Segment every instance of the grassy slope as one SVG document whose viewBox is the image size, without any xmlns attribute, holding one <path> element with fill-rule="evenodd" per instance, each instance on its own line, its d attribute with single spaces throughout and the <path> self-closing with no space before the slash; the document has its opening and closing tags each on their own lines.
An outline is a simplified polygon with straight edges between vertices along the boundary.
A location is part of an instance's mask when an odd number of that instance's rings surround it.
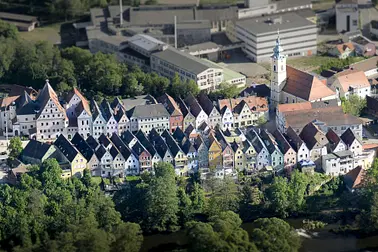
<svg viewBox="0 0 378 252">
<path fill-rule="evenodd" d="M 50 41 L 53 44 L 59 43 L 61 42 L 60 33 L 60 27 L 62 23 L 56 23 L 56 24 L 40 27 L 38 27 L 34 30 L 30 32 L 22 32 L 20 33 L 20 37 L 26 40 L 34 42 L 42 40 Z"/>
</svg>

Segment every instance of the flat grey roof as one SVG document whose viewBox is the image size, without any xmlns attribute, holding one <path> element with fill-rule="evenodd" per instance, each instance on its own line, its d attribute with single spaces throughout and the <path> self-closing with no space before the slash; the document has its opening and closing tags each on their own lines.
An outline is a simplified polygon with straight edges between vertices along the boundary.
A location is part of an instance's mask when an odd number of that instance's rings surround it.
<svg viewBox="0 0 378 252">
<path fill-rule="evenodd" d="M 222 69 L 214 63 L 207 62 L 202 60 L 187 53 L 179 51 L 174 48 L 170 47 L 169 46 L 166 50 L 159 52 L 153 54 L 154 56 L 171 63 L 172 64 L 176 66 L 184 69 L 190 72 L 195 74 L 199 74 L 206 70 L 210 68 L 213 68 Z"/>
<path fill-rule="evenodd" d="M 188 21 L 182 21 L 178 23 L 177 24 L 177 29 L 211 29 L 211 25 L 209 20 L 195 20 L 191 21 L 192 20 Z"/>
<path fill-rule="evenodd" d="M 164 45 L 165 43 L 152 37 L 148 35 L 142 34 L 138 34 L 136 35 L 135 35 L 128 40 L 129 42 L 130 43 L 142 48 L 147 51 L 152 51 L 156 49 L 159 45 Z"/>
<path fill-rule="evenodd" d="M 273 2 L 277 4 L 277 10 L 280 10 L 290 8 L 307 5 L 311 4 L 312 0 L 282 0 Z"/>
<path fill-rule="evenodd" d="M 252 34 L 256 35 L 268 33 L 277 33 L 278 30 L 283 32 L 288 30 L 305 27 L 316 27 L 316 24 L 315 24 L 303 17 L 293 12 L 288 13 L 276 14 L 274 15 L 247 19 L 236 22 L 236 25 L 251 33 Z M 282 22 L 274 22 L 274 20 L 282 18 Z"/>
<path fill-rule="evenodd" d="M 323 159 L 328 160 L 330 159 L 343 158 L 350 156 L 353 156 L 353 152 L 349 150 L 344 150 L 346 151 L 341 151 L 328 154 L 324 156 L 323 155 Z"/>
<path fill-rule="evenodd" d="M 214 49 L 219 48 L 219 45 L 213 42 L 209 41 L 210 42 L 199 43 L 201 44 L 196 44 L 184 47 L 185 48 L 180 48 L 183 49 L 185 51 L 190 52 L 194 52 L 203 50 Z"/>
<path fill-rule="evenodd" d="M 161 117 L 169 117 L 170 115 L 166 109 L 165 109 L 164 105 L 160 104 L 152 104 L 148 105 L 138 105 L 131 110 L 129 112 L 129 116 L 132 117 L 142 118 Z"/>
<path fill-rule="evenodd" d="M 174 16 L 177 16 L 177 21 L 190 20 L 194 20 L 194 12 L 192 6 L 176 6 L 172 7 L 166 6 L 145 6 L 141 7 L 133 7 L 129 9 L 129 20 L 130 24 L 135 25 L 145 25 L 168 24 L 174 24 Z"/>
<path fill-rule="evenodd" d="M 5 12 L 0 12 L 0 19 L 7 19 L 16 21 L 25 22 L 35 22 L 37 21 L 37 17 L 36 16 L 32 16 L 20 14 L 17 14 Z"/>
<path fill-rule="evenodd" d="M 116 46 L 121 46 L 119 45 L 123 42 L 126 42 L 128 39 L 128 37 L 122 36 L 109 36 L 103 35 L 105 36 L 98 37 L 97 39 Z"/>
</svg>

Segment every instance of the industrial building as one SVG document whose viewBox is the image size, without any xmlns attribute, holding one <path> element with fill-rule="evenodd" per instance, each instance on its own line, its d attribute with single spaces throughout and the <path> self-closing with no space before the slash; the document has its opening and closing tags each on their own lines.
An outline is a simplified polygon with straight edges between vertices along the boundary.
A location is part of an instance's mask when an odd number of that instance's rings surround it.
<svg viewBox="0 0 378 252">
<path fill-rule="evenodd" d="M 279 32 L 282 46 L 283 46 L 288 57 L 301 56 L 310 56 L 317 53 L 317 29 L 316 24 L 299 15 L 294 12 L 286 13 L 241 20 L 236 22 L 235 30 L 237 39 L 244 42 L 243 50 L 252 61 L 259 62 L 269 61 L 272 54 L 272 49 L 275 45 L 277 36 L 277 32 Z"/>
</svg>

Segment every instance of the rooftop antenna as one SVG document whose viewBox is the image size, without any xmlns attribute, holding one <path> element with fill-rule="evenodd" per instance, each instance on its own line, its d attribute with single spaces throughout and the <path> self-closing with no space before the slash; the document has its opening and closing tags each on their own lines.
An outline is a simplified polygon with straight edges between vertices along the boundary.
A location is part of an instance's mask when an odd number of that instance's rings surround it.
<svg viewBox="0 0 378 252">
<path fill-rule="evenodd" d="M 119 5 L 120 3 L 120 25 L 122 28 L 123 22 L 123 11 L 122 4 L 122 0 L 120 0 Z"/>
</svg>

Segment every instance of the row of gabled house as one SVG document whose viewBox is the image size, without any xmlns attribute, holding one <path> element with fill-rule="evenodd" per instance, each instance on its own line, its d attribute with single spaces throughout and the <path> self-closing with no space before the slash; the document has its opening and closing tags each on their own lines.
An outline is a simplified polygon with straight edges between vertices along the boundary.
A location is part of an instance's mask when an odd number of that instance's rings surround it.
<svg viewBox="0 0 378 252">
<path fill-rule="evenodd" d="M 175 100 L 167 94 L 157 98 L 147 95 L 120 100 L 116 97 L 110 104 L 105 98 L 99 105 L 94 99 L 90 102 L 75 88 L 66 95 L 59 98 L 47 80 L 45 85 L 36 96 L 31 96 L 25 91 L 19 94 L 1 99 L 0 123 L 3 134 L 27 136 L 31 139 L 42 141 L 54 141 L 61 133 L 70 140 L 77 132 L 84 138 L 91 136 L 97 139 L 102 133 L 110 137 L 114 133 L 119 135 L 126 130 L 133 132 L 142 131 L 147 134 L 153 129 L 161 133 L 167 129 L 172 132 L 177 128 L 184 130 L 192 127 L 196 130 L 207 127 L 214 128 L 218 125 L 222 130 L 256 125 L 260 117 L 268 118 L 268 104 L 266 98 L 250 96 L 234 99 L 224 99 L 217 102 L 212 102 L 205 93 L 201 93 L 197 98 L 190 94 L 184 99 Z"/>
<path fill-rule="evenodd" d="M 34 140 L 30 140 L 20 155 L 19 160 L 26 164 L 39 164 L 49 158 L 55 158 L 61 166 L 63 171 L 63 177 L 68 177 L 82 174 L 84 169 L 88 168 L 94 176 L 111 177 L 117 176 L 138 175 L 143 172 L 147 171 L 151 172 L 155 164 L 159 162 L 168 162 L 173 164 L 177 175 L 181 176 L 196 172 L 200 166 L 207 167 L 207 162 L 208 148 L 199 134 L 195 139 L 191 139 L 178 133 L 172 135 L 168 130 L 164 130 L 160 135 L 156 129 L 152 129 L 147 136 L 141 129 L 135 135 L 128 130 L 119 135 L 114 133 L 109 137 L 102 133 L 98 139 L 90 136 L 85 139 L 77 132 L 70 141 L 61 134 L 52 144 L 41 142 Z"/>
<path fill-rule="evenodd" d="M 322 169 L 326 174 L 335 175 L 345 174 L 357 166 L 369 167 L 374 159 L 375 152 L 363 150 L 362 143 L 352 130 L 348 129 L 340 137 L 331 129 L 326 133 L 322 132 L 315 124 L 310 123 L 303 128 L 299 135 L 290 127 L 284 134 L 277 130 L 272 133 L 265 130 L 253 128 L 231 130 L 213 129 L 208 127 L 199 132 L 192 127 L 192 131 L 182 131 L 179 127 L 172 133 L 167 129 L 160 133 L 154 128 L 146 135 L 141 129 L 134 134 L 128 129 L 120 134 L 114 133 L 109 137 L 103 133 L 97 139 L 90 135 L 85 139 L 77 132 L 70 141 L 62 133 L 52 144 L 31 140 L 21 154 L 19 159 L 26 164 L 38 164 L 49 158 L 57 159 L 63 170 L 63 177 L 67 177 L 81 174 L 85 168 L 91 169 L 92 175 L 105 177 L 137 175 L 146 171 L 152 172 L 155 164 L 159 162 L 168 162 L 173 165 L 178 176 L 184 176 L 198 172 L 215 174 L 220 177 L 242 171 L 249 173 L 254 173 L 264 169 L 279 172 L 297 167 L 301 162 L 312 163 L 318 170 Z"/>
</svg>

